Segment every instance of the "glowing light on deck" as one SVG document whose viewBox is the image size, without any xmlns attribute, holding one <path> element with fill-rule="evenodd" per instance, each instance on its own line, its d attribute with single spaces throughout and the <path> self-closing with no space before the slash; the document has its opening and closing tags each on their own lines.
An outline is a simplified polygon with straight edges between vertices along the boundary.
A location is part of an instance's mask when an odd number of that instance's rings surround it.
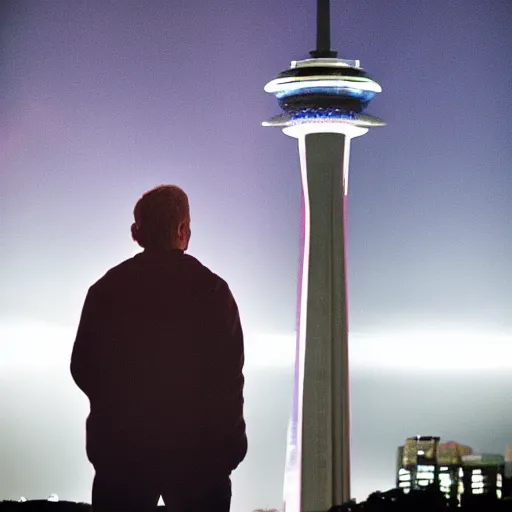
<svg viewBox="0 0 512 512">
<path fill-rule="evenodd" d="M 364 70 L 359 67 L 359 62 L 340 59 L 333 59 L 320 58 L 292 62 L 291 68 L 283 72 L 276 78 L 266 84 L 265 91 L 275 96 L 283 113 L 264 123 L 263 126 L 273 126 L 286 127 L 311 121 L 346 122 L 360 126 L 380 126 L 384 124 L 381 120 L 363 113 L 371 101 L 382 90 L 381 86 L 369 77 Z"/>
</svg>

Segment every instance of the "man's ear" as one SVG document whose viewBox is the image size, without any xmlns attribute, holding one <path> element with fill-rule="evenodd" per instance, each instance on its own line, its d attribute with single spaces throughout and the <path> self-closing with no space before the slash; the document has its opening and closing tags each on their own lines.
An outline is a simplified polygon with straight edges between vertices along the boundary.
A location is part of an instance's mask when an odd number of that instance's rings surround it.
<svg viewBox="0 0 512 512">
<path fill-rule="evenodd" d="M 188 232 L 187 225 L 187 221 L 182 221 L 178 226 L 178 238 L 181 242 L 181 240 L 186 240 L 187 236 L 187 230 Z"/>
<path fill-rule="evenodd" d="M 138 227 L 136 223 L 134 221 L 131 226 L 131 231 L 132 239 L 136 242 L 138 242 L 137 237 L 138 231 Z"/>
</svg>

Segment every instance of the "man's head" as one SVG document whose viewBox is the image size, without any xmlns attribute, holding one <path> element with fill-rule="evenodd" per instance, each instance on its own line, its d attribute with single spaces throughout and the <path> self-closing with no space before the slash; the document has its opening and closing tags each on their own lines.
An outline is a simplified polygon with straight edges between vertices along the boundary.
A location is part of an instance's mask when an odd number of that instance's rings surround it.
<svg viewBox="0 0 512 512">
<path fill-rule="evenodd" d="M 142 247 L 146 249 L 161 250 L 176 249 L 187 250 L 191 234 L 190 225 L 190 215 L 188 198 L 184 191 L 177 186 L 167 185 L 161 185 L 145 193 L 137 202 L 134 209 L 134 222 L 131 228 L 133 239 Z"/>
</svg>

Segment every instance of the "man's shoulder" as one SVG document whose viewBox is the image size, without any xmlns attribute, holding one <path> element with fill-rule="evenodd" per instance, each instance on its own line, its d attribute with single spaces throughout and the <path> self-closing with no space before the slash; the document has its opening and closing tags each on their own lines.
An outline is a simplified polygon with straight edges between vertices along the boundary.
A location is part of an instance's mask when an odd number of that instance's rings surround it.
<svg viewBox="0 0 512 512">
<path fill-rule="evenodd" d="M 195 277 L 191 278 L 191 287 L 192 295 L 201 303 L 208 304 L 208 309 L 221 315 L 231 311 L 236 311 L 238 306 L 230 287 L 225 279 L 224 279 L 210 269 L 196 258 L 190 255 L 185 255 L 187 264 L 194 268 Z"/>
<path fill-rule="evenodd" d="M 214 272 L 197 258 L 189 254 L 183 253 L 177 263 L 180 267 L 180 275 L 184 278 L 195 282 L 214 291 L 231 293 L 227 281 Z M 125 260 L 106 271 L 104 275 L 91 285 L 90 290 L 92 293 L 107 288 L 119 280 L 123 280 L 126 276 L 136 272 L 142 259 L 142 252 Z"/>
<path fill-rule="evenodd" d="M 211 285 L 216 290 L 229 290 L 229 286 L 225 280 L 195 257 L 188 254 L 184 254 L 183 257 L 185 264 L 195 276 L 200 280 Z"/>
<path fill-rule="evenodd" d="M 109 285 L 109 283 L 116 279 L 118 277 L 125 274 L 127 272 L 129 272 L 134 265 L 136 257 L 132 257 L 123 261 L 107 270 L 102 276 L 91 285 L 89 290 L 93 293 Z"/>
</svg>

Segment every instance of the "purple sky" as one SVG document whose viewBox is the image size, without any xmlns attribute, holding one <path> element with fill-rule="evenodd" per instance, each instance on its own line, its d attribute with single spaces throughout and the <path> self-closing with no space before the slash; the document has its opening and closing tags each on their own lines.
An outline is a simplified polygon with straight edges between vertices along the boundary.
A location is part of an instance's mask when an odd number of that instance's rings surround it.
<svg viewBox="0 0 512 512">
<path fill-rule="evenodd" d="M 208 1 L 204 0 L 3 1 L 0 13 L 0 361 L 9 371 L 0 372 L 0 407 L 13 413 L 0 421 L 0 497 L 44 497 L 53 491 L 67 499 L 88 499 L 91 473 L 83 451 L 83 423 L 87 404 L 69 379 L 66 365 L 86 288 L 111 266 L 137 251 L 129 235 L 133 204 L 144 190 L 161 183 L 177 183 L 189 193 L 193 218 L 191 252 L 229 281 L 239 303 L 247 337 L 247 411 L 252 450 L 234 479 L 233 512 L 280 505 L 286 429 L 290 403 L 300 219 L 300 174 L 296 141 L 259 124 L 279 111 L 276 102 L 262 87 L 296 59 L 307 57 L 315 42 L 315 0 Z M 511 104 L 506 95 L 512 83 L 509 58 L 512 51 L 512 10 L 507 0 L 332 1 L 333 46 L 342 58 L 357 59 L 384 88 L 369 110 L 389 123 L 352 143 L 349 189 L 349 280 L 351 325 L 354 495 L 361 499 L 374 489 L 392 487 L 396 445 L 417 432 L 454 438 L 481 450 L 503 452 L 512 439 L 511 398 L 510 356 L 504 354 L 512 341 L 512 203 Z"/>
</svg>

